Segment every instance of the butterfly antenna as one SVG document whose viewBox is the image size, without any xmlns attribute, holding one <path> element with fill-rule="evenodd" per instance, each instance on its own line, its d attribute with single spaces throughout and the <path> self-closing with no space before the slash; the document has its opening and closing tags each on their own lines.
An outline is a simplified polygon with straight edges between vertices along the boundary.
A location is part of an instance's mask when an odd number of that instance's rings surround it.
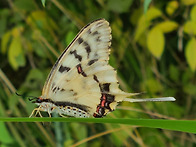
<svg viewBox="0 0 196 147">
<path fill-rule="evenodd" d="M 37 99 L 37 97 L 33 96 L 25 96 L 24 94 L 20 94 L 16 92 L 14 93 L 18 96 L 20 96 L 26 98 L 28 97 L 28 100 L 31 101 Z"/>
<path fill-rule="evenodd" d="M 20 94 L 16 92 L 14 93 L 18 96 L 24 97 L 25 96 Z"/>
</svg>

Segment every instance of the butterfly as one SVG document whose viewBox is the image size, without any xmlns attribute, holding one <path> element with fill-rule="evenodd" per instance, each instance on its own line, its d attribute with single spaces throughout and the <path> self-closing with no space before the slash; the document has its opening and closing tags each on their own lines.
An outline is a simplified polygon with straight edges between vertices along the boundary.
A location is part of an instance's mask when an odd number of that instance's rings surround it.
<svg viewBox="0 0 196 147">
<path fill-rule="evenodd" d="M 134 99 L 126 98 L 137 94 L 135 93 L 127 93 L 119 89 L 119 85 L 116 76 L 116 71 L 108 63 L 111 45 L 111 29 L 108 22 L 104 19 L 99 19 L 90 23 L 81 29 L 81 30 L 60 56 L 54 65 L 46 81 L 42 91 L 42 95 L 39 97 L 35 97 L 29 100 L 38 105 L 38 107 L 34 109 L 31 115 L 32 116 L 36 110 L 39 114 L 41 111 L 47 111 L 49 115 L 54 112 L 55 112 L 62 116 L 85 117 L 93 117 L 97 118 L 102 117 L 109 113 L 109 112 L 114 111 L 118 103 L 124 101 L 134 102 L 153 101 L 172 101 L 176 100 L 172 97 L 159 98 L 147 99 Z"/>
</svg>

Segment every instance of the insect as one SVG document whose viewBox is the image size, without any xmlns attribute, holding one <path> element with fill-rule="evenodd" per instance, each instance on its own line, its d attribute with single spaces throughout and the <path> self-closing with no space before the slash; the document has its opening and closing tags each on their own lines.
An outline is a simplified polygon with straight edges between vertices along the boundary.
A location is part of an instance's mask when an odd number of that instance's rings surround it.
<svg viewBox="0 0 196 147">
<path fill-rule="evenodd" d="M 176 100 L 172 97 L 159 98 L 145 99 L 134 99 L 126 98 L 135 95 L 135 93 L 127 93 L 119 89 L 118 81 L 117 80 L 115 71 L 108 63 L 111 45 L 111 29 L 108 22 L 104 19 L 99 19 L 90 23 L 83 28 L 81 30 L 60 56 L 54 65 L 46 81 L 42 91 L 42 95 L 39 97 L 35 97 L 30 100 L 39 106 L 32 111 L 31 117 L 37 110 L 36 114 L 42 111 L 46 111 L 49 115 L 53 112 L 57 112 L 60 116 L 87 117 L 102 117 L 114 110 L 119 102 L 126 101 L 133 102 L 156 101 L 172 101 Z"/>
</svg>

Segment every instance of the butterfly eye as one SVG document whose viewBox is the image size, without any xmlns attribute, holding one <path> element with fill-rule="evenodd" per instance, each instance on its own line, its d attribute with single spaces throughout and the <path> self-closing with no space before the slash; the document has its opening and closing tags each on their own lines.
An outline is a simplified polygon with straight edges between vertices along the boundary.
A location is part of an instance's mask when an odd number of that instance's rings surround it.
<svg viewBox="0 0 196 147">
<path fill-rule="evenodd" d="M 43 99 L 38 97 L 36 100 L 36 101 L 33 102 L 35 103 L 39 103 L 43 102 Z"/>
</svg>

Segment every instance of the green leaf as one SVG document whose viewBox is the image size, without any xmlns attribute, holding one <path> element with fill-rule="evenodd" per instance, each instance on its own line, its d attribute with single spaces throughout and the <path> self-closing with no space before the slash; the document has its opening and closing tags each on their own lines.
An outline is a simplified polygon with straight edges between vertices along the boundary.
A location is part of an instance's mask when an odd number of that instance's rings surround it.
<svg viewBox="0 0 196 147">
<path fill-rule="evenodd" d="M 196 2 L 196 0 L 181 0 L 181 3 L 188 6 L 191 5 L 195 4 Z"/>
<path fill-rule="evenodd" d="M 167 3 L 166 10 L 167 14 L 171 16 L 172 15 L 173 15 L 176 10 L 179 6 L 179 2 L 174 0 L 175 1 L 170 1 Z"/>
<path fill-rule="evenodd" d="M 35 11 L 32 11 L 30 15 L 27 18 L 27 23 L 37 29 L 38 29 L 42 30 L 40 29 L 48 30 L 53 29 L 57 30 L 57 26 L 55 22 L 48 16 L 46 12 L 39 10 Z"/>
<path fill-rule="evenodd" d="M 162 13 L 159 9 L 155 7 L 151 7 L 147 12 L 146 17 L 148 21 L 152 21 L 152 20 L 161 16 L 162 14 Z M 145 16 L 145 15 L 144 14 L 144 16 Z"/>
<path fill-rule="evenodd" d="M 10 134 L 9 133 L 9 132 L 6 127 L 4 123 L 2 122 L 0 122 L 0 131 L 1 129 L 0 134 L 0 142 L 5 144 L 9 144 L 13 143 L 13 140 Z"/>
<path fill-rule="evenodd" d="M 164 49 L 165 41 L 163 33 L 159 28 L 155 27 L 151 29 L 148 34 L 147 39 L 147 44 L 148 48 L 153 55 L 157 58 L 160 58 L 162 54 Z"/>
<path fill-rule="evenodd" d="M 116 0 L 109 0 L 107 6 L 108 4 L 108 9 L 113 11 L 119 13 L 127 12 L 129 9 L 133 1 L 134 0 L 120 0 L 122 1 Z"/>
<path fill-rule="evenodd" d="M 154 7 L 151 7 L 147 12 L 146 14 L 143 14 L 139 20 L 137 29 L 136 30 L 134 38 L 135 41 L 139 41 L 138 40 L 141 36 L 147 29 L 149 27 L 152 20 L 161 16 L 162 14 L 162 12 L 158 9 Z"/>
<path fill-rule="evenodd" d="M 194 95 L 192 96 L 196 95 L 196 91 L 195 84 L 189 83 L 187 85 L 186 83 L 186 87 L 185 85 L 183 89 L 187 94 Z"/>
<path fill-rule="evenodd" d="M 14 5 L 20 10 L 21 10 L 30 11 L 28 12 L 35 10 L 36 8 L 35 2 L 34 2 L 30 0 L 31 1 L 27 0 L 16 0 L 18 1 L 14 1 Z"/>
<path fill-rule="evenodd" d="M 2 38 L 1 45 L 1 51 L 4 55 L 6 53 L 8 45 L 9 40 L 10 42 L 11 32 L 9 31 L 5 33 Z"/>
<path fill-rule="evenodd" d="M 147 11 L 150 4 L 152 0 L 144 0 L 144 13 L 146 14 Z"/>
<path fill-rule="evenodd" d="M 45 7 L 45 4 L 46 0 L 41 0 L 43 7 Z"/>
<path fill-rule="evenodd" d="M 138 22 L 140 17 L 143 13 L 143 9 L 141 8 L 140 8 L 133 10 L 133 13 L 131 14 L 130 21 L 133 25 L 136 25 Z"/>
<path fill-rule="evenodd" d="M 144 119 L 138 118 L 140 119 L 135 118 L 131 119 L 126 119 L 118 118 L 120 119 L 98 118 L 61 118 L 63 117 L 57 118 L 48 118 L 44 117 L 40 118 L 37 117 L 33 118 L 28 118 L 22 117 L 24 118 L 18 117 L 5 117 L 0 117 L 0 122 L 55 122 L 76 122 L 95 123 L 101 123 L 120 124 L 133 125 L 145 127 L 155 128 L 166 129 L 175 131 L 179 131 L 191 133 L 196 133 L 196 121 L 194 120 L 174 120 L 156 119 Z"/>
<path fill-rule="evenodd" d="M 190 15 L 192 21 L 196 22 L 196 5 L 194 5 L 191 10 Z"/>
<path fill-rule="evenodd" d="M 164 33 L 168 33 L 173 31 L 177 29 L 178 28 L 178 24 L 176 22 L 172 21 L 165 21 L 163 22 L 162 22 L 156 25 L 156 27 L 157 27 Z"/>
<path fill-rule="evenodd" d="M 185 48 L 185 53 L 186 59 L 188 63 L 188 64 L 193 72 L 194 71 L 196 70 L 196 57 L 195 59 L 196 51 L 196 39 L 194 38 L 192 38 L 187 44 Z"/>
<path fill-rule="evenodd" d="M 21 41 L 19 37 L 18 38 L 14 37 L 12 40 L 12 41 L 9 47 L 8 55 L 8 59 L 10 64 L 13 68 L 15 70 L 19 69 L 18 68 L 18 67 L 26 65 L 25 64 L 25 59 L 24 54 L 22 50 L 22 46 Z"/>
<path fill-rule="evenodd" d="M 148 90 L 151 94 L 160 93 L 163 89 L 162 85 L 156 80 L 152 78 L 153 79 L 150 79 L 146 80 L 144 84 L 145 84 L 145 88 L 146 86 Z"/>
<path fill-rule="evenodd" d="M 187 21 L 184 25 L 184 32 L 190 35 L 194 35 L 192 34 L 196 35 L 196 26 L 195 28 L 196 24 L 196 21 Z"/>
<path fill-rule="evenodd" d="M 3 6 L 0 10 L 0 37 L 1 39 L 4 34 L 6 30 L 6 28 L 8 25 L 7 26 L 7 21 L 11 12 L 9 9 L 4 7 L 3 9 Z"/>
<path fill-rule="evenodd" d="M 66 44 L 69 45 L 71 41 L 72 41 L 75 36 L 76 33 L 72 31 L 69 31 L 66 36 L 65 41 Z"/>
<path fill-rule="evenodd" d="M 179 75 L 180 73 L 177 67 L 172 64 L 169 66 L 169 74 L 170 78 L 176 82 L 180 81 L 179 80 L 180 75 L 179 77 Z"/>
</svg>

